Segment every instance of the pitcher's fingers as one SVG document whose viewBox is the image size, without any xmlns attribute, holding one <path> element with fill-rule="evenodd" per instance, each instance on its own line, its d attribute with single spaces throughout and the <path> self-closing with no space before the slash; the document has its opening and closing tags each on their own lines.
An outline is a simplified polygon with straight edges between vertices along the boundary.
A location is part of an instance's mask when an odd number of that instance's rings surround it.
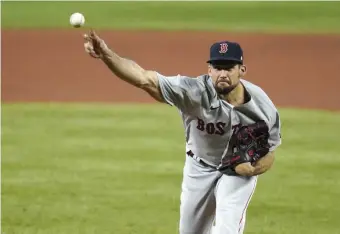
<svg viewBox="0 0 340 234">
<path fill-rule="evenodd" d="M 85 52 L 89 53 L 94 52 L 94 50 L 90 48 L 85 47 Z"/>
<path fill-rule="evenodd" d="M 96 54 L 94 50 L 89 48 L 85 48 L 85 50 L 90 56 L 95 58 L 99 58 L 100 57 L 97 53 Z"/>
<path fill-rule="evenodd" d="M 102 41 L 102 40 L 91 28 L 90 33 L 90 35 L 89 35 L 92 40 L 92 42 L 94 46 L 94 48 L 95 48 L 99 47 Z"/>
<path fill-rule="evenodd" d="M 86 49 L 93 50 L 93 46 L 91 42 L 87 41 L 88 42 L 84 43 L 84 48 Z"/>
<path fill-rule="evenodd" d="M 85 44 L 84 42 L 84 47 L 85 51 L 93 57 L 99 57 L 94 50 L 92 44 L 90 42 L 86 42 Z"/>
<path fill-rule="evenodd" d="M 94 58 L 99 58 L 99 56 L 94 53 L 89 53 L 90 56 Z"/>
<path fill-rule="evenodd" d="M 91 53 L 95 53 L 95 50 L 94 52 L 93 48 L 86 46 L 84 47 L 85 51 L 86 52 L 90 54 Z"/>
<path fill-rule="evenodd" d="M 100 38 L 98 36 L 93 29 L 90 29 L 90 34 L 89 32 L 90 36 L 90 37 L 98 39 Z"/>
<path fill-rule="evenodd" d="M 92 42 L 92 38 L 87 34 L 84 34 L 83 37 L 85 41 Z"/>
<path fill-rule="evenodd" d="M 95 51 L 90 49 L 86 49 L 85 51 L 92 57 L 97 58 L 101 57 L 99 56 L 101 55 L 98 55 Z"/>
<path fill-rule="evenodd" d="M 86 42 L 85 44 L 84 42 L 84 47 L 86 51 L 88 51 L 92 52 L 96 54 L 100 54 L 100 49 L 99 51 L 97 47 L 94 47 L 96 46 L 92 44 L 92 43 L 96 44 L 94 42 L 90 43 L 92 42 Z"/>
<path fill-rule="evenodd" d="M 90 56 L 94 58 L 100 58 L 100 56 L 93 51 L 89 53 Z"/>
</svg>

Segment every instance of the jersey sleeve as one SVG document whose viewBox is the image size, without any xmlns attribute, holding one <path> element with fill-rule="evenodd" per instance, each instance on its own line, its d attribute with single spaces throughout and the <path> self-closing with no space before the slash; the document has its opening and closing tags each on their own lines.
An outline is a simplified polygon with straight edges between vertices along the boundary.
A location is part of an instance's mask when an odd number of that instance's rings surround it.
<svg viewBox="0 0 340 234">
<path fill-rule="evenodd" d="M 196 107 L 198 107 L 201 103 L 202 95 L 203 89 L 204 91 L 204 86 L 200 80 L 196 78 L 192 78 L 178 75 L 176 76 L 164 76 L 158 73 L 159 83 L 160 89 L 163 97 L 166 102 L 171 106 L 175 106 L 182 111 L 189 111 Z"/>
<path fill-rule="evenodd" d="M 270 147 L 269 151 L 274 151 L 280 144 L 281 146 L 281 123 L 279 114 L 276 110 L 276 114 L 272 120 L 271 129 L 270 127 L 269 134 L 269 143 Z"/>
</svg>

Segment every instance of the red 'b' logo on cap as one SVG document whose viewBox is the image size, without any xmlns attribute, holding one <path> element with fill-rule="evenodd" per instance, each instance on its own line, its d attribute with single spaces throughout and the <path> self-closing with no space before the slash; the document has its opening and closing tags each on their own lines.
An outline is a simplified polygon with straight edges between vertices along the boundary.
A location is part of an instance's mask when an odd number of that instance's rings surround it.
<svg viewBox="0 0 340 234">
<path fill-rule="evenodd" d="M 226 53 L 228 49 L 228 44 L 226 43 L 221 43 L 220 45 L 220 49 L 219 53 Z"/>
</svg>

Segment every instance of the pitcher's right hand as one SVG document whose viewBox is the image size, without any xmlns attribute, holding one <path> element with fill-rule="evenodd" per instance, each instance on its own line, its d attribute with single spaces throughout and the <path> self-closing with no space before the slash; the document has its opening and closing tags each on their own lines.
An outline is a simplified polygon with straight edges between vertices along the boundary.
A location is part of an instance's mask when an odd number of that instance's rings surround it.
<svg viewBox="0 0 340 234">
<path fill-rule="evenodd" d="M 103 58 L 109 56 L 111 51 L 106 44 L 103 39 L 102 39 L 92 30 L 90 30 L 89 34 L 85 34 L 84 37 L 85 40 L 84 45 L 85 50 L 91 57 L 96 58 Z"/>
</svg>

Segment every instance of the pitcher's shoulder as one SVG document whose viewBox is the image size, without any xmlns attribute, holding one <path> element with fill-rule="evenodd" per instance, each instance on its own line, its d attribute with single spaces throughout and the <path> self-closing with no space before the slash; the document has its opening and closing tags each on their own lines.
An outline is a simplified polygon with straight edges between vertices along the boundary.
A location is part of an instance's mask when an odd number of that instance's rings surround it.
<svg viewBox="0 0 340 234">
<path fill-rule="evenodd" d="M 247 91 L 256 102 L 260 102 L 262 104 L 266 104 L 270 106 L 276 110 L 275 104 L 274 104 L 272 100 L 263 88 L 260 87 L 260 86 L 253 83 L 247 80 L 241 79 L 242 84 L 243 84 Z"/>
<path fill-rule="evenodd" d="M 204 85 L 209 81 L 210 77 L 208 75 L 204 74 L 203 75 L 199 75 L 195 77 L 193 77 L 191 78 L 197 80 L 197 82 L 198 82 L 203 85 Z"/>
<path fill-rule="evenodd" d="M 195 83 L 198 88 L 202 91 L 206 91 L 208 85 L 209 87 L 210 85 L 210 77 L 207 75 L 191 76 L 184 76 L 182 75 L 181 77 L 187 80 L 191 80 L 189 82 Z"/>
</svg>

